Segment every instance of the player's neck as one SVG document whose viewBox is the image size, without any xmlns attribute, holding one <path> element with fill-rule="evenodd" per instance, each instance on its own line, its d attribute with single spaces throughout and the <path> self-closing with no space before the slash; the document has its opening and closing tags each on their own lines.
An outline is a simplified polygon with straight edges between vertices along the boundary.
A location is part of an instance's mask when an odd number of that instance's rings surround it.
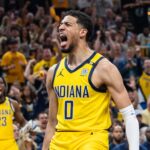
<svg viewBox="0 0 150 150">
<path fill-rule="evenodd" d="M 69 54 L 67 60 L 68 58 L 68 65 L 73 67 L 74 66 L 78 66 L 79 65 L 91 56 L 93 52 L 88 46 L 85 46 L 81 47 L 77 47 L 77 48 L 73 50 L 74 51 Z"/>
</svg>

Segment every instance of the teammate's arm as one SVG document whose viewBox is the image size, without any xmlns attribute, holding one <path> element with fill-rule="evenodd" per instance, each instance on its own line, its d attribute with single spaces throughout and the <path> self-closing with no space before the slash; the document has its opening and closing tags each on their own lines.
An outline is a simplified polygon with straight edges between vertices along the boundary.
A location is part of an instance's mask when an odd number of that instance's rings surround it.
<svg viewBox="0 0 150 150">
<path fill-rule="evenodd" d="M 57 123 L 57 118 L 56 120 L 58 106 L 57 99 L 56 95 L 53 88 L 52 83 L 54 72 L 56 65 L 51 68 L 49 70 L 47 74 L 46 85 L 47 90 L 49 97 L 49 115 L 48 122 L 45 134 L 42 150 L 48 150 L 50 142 L 55 132 L 55 127 Z"/>
<path fill-rule="evenodd" d="M 14 116 L 17 122 L 23 127 L 26 123 L 25 117 L 24 119 L 22 112 L 21 114 L 21 112 L 20 107 L 18 103 L 19 102 L 15 102 L 17 101 L 11 99 L 11 103 L 13 104 L 14 110 Z"/>
<path fill-rule="evenodd" d="M 102 61 L 98 64 L 98 65 L 100 82 L 106 85 L 109 92 L 110 92 L 113 99 L 115 103 L 119 109 L 123 116 L 123 118 L 125 122 L 127 138 L 129 143 L 129 149 L 132 150 L 138 150 L 139 148 L 139 127 L 138 122 L 136 118 L 135 112 L 130 100 L 127 92 L 123 83 L 122 78 L 117 68 L 107 60 L 106 59 Z"/>
</svg>

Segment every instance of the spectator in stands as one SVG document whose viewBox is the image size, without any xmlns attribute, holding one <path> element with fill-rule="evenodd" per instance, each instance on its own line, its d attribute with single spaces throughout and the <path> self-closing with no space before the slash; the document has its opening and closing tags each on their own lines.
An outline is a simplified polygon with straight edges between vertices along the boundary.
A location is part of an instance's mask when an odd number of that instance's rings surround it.
<svg viewBox="0 0 150 150">
<path fill-rule="evenodd" d="M 77 0 L 77 8 L 83 11 L 86 9 L 86 8 L 91 7 L 92 3 L 92 0 Z"/>
<path fill-rule="evenodd" d="M 114 46 L 114 50 L 112 56 L 113 54 L 113 63 L 116 65 L 120 72 L 123 77 L 123 79 L 128 79 L 129 78 L 129 74 L 127 74 L 126 70 L 129 69 L 130 65 L 128 64 L 126 59 L 125 56 L 122 55 L 121 46 L 120 44 L 116 43 Z"/>
<path fill-rule="evenodd" d="M 150 150 L 150 127 L 147 127 L 145 134 L 146 136 L 146 141 L 141 145 L 147 148 L 147 150 Z"/>
<path fill-rule="evenodd" d="M 122 75 L 124 79 L 124 80 L 129 81 L 131 81 L 132 78 L 134 78 L 136 71 L 136 64 L 137 66 L 136 62 L 133 57 L 134 57 L 134 51 L 133 50 L 129 48 L 126 53 L 125 64 L 124 68 L 121 69 Z"/>
<path fill-rule="evenodd" d="M 150 126 L 150 96 L 147 101 L 147 107 L 142 113 L 142 119 L 143 123 L 144 123 Z"/>
<path fill-rule="evenodd" d="M 9 38 L 7 42 L 8 42 L 10 50 L 3 55 L 1 64 L 6 75 L 6 80 L 8 84 L 9 88 L 14 82 L 17 82 L 21 84 L 25 83 L 24 82 L 24 77 L 23 73 L 26 65 L 27 63 L 27 61 L 23 53 L 18 52 L 18 42 L 17 40 L 13 38 Z"/>
<path fill-rule="evenodd" d="M 42 146 L 44 138 L 46 128 L 48 119 L 48 114 L 45 112 L 41 112 L 38 116 L 39 126 L 41 130 L 41 133 L 36 134 L 36 135 L 35 139 L 34 139 L 37 144 L 37 148 L 38 146 L 37 150 L 41 150 L 42 148 Z"/>
<path fill-rule="evenodd" d="M 35 119 L 36 115 L 35 109 L 36 105 L 36 98 L 37 100 L 35 92 L 33 91 L 29 85 L 25 85 L 23 88 L 22 95 L 22 105 L 21 109 L 24 116 L 26 120 L 30 120 L 33 119 L 31 120 Z"/>
<path fill-rule="evenodd" d="M 29 28 L 29 34 L 31 41 L 31 42 L 35 42 L 39 40 L 40 31 L 39 22 L 38 20 L 34 20 L 30 23 Z"/>
<path fill-rule="evenodd" d="M 41 112 L 45 111 L 48 107 L 48 96 L 46 91 L 45 82 L 46 75 L 46 71 L 44 71 L 42 70 L 37 73 L 31 73 L 33 72 L 33 68 L 35 61 L 35 59 L 31 60 L 30 60 L 25 70 L 25 76 L 27 80 L 27 83 L 35 92 L 37 94 L 36 107 L 35 111 L 37 115 Z"/>
<path fill-rule="evenodd" d="M 108 8 L 112 8 L 113 6 L 112 0 L 95 0 L 96 11 L 96 15 L 99 17 L 106 17 L 106 9 Z"/>
<path fill-rule="evenodd" d="M 54 56 L 52 56 L 52 52 L 50 48 L 48 47 L 44 47 L 43 50 L 43 59 L 37 63 L 35 65 L 33 69 L 34 73 L 39 73 L 39 71 L 44 70 L 48 71 L 46 70 L 50 69 L 48 68 L 55 64 L 57 63 L 57 58 Z"/>
<path fill-rule="evenodd" d="M 139 126 L 140 129 L 144 127 L 147 127 L 148 125 L 144 123 L 143 122 L 142 114 L 140 112 L 136 114 L 137 120 L 138 118 Z"/>
<path fill-rule="evenodd" d="M 146 127 L 142 127 L 140 130 L 140 143 L 143 144 L 146 140 L 145 131 L 146 133 L 147 125 Z"/>
<path fill-rule="evenodd" d="M 111 150 L 119 144 L 123 142 L 124 134 L 124 132 L 122 126 L 118 125 L 114 125 L 116 126 L 113 126 L 112 131 L 112 142 L 110 144 L 109 150 Z"/>
<path fill-rule="evenodd" d="M 20 44 L 20 30 L 19 26 L 15 25 L 12 25 L 10 29 L 10 35 L 8 36 L 12 37 L 18 41 L 18 44 Z"/>
<path fill-rule="evenodd" d="M 150 96 L 150 59 L 148 58 L 147 57 L 144 61 L 144 69 L 142 75 L 140 76 L 138 86 L 139 84 L 138 92 L 139 98 L 139 102 L 142 108 L 144 109 L 146 108 L 146 104 L 149 96 Z"/>
<path fill-rule="evenodd" d="M 20 33 L 20 40 L 21 44 L 29 44 L 30 42 L 30 36 L 28 31 L 26 27 L 22 27 Z"/>
<path fill-rule="evenodd" d="M 148 44 L 150 44 L 150 31 L 148 27 L 146 27 L 142 30 L 144 31 L 138 35 L 137 40 L 140 44 L 140 45 L 145 46 Z"/>
<path fill-rule="evenodd" d="M 129 143 L 125 142 L 119 145 L 112 149 L 115 150 L 129 150 L 128 144 Z M 139 150 L 148 150 L 143 146 L 141 144 Z"/>
</svg>

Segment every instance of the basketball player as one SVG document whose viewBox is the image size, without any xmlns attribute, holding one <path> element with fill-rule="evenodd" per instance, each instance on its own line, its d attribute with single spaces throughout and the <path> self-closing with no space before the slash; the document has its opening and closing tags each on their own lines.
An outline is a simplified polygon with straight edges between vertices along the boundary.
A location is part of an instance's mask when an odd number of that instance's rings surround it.
<svg viewBox="0 0 150 150">
<path fill-rule="evenodd" d="M 125 121 L 127 138 L 130 146 L 130 150 L 139 150 L 139 135 L 138 122 L 135 115 L 134 109 L 131 103 L 122 81 L 121 75 L 113 64 L 110 63 L 106 58 L 90 49 L 87 43 L 92 32 L 92 23 L 90 17 L 79 11 L 72 10 L 67 12 L 62 19 L 58 29 L 58 33 L 62 52 L 68 53 L 68 56 L 60 61 L 60 63 L 50 68 L 47 77 L 47 82 L 46 84 L 49 95 L 49 119 L 46 131 L 45 139 L 43 145 L 43 150 L 64 150 L 108 150 L 108 132 L 107 130 L 111 125 L 109 110 L 109 104 L 111 96 L 122 114 Z"/>
<path fill-rule="evenodd" d="M 23 116 L 21 112 L 20 111 L 19 104 L 15 101 L 11 99 L 6 96 L 6 87 L 7 89 L 6 83 L 3 77 L 0 77 L 0 149 L 3 150 L 19 150 L 17 144 L 16 145 L 13 129 L 13 117 L 15 117 L 15 120 L 22 126 L 24 126 L 26 122 L 26 121 Z"/>
</svg>

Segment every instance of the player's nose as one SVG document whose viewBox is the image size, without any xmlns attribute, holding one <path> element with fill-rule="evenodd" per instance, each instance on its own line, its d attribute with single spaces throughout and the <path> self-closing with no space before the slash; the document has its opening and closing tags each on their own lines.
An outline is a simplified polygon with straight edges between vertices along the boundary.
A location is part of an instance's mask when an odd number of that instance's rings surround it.
<svg viewBox="0 0 150 150">
<path fill-rule="evenodd" d="M 63 31 L 64 29 L 65 31 L 65 25 L 63 24 L 61 24 L 58 29 L 59 32 Z"/>
</svg>

